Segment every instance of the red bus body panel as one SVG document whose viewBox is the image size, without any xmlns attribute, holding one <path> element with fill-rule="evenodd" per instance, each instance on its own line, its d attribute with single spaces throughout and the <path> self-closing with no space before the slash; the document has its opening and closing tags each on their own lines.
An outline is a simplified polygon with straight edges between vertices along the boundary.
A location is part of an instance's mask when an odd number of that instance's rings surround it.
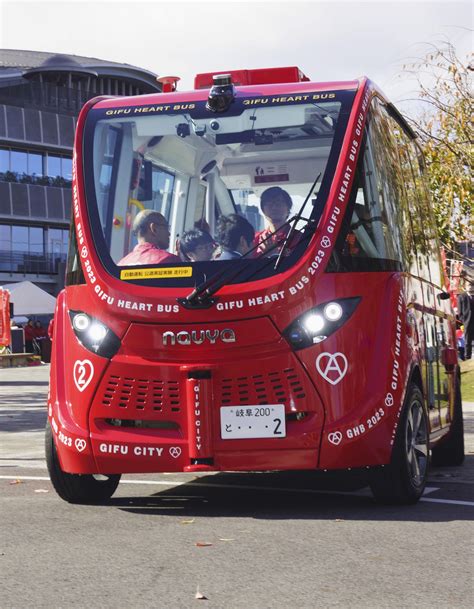
<svg viewBox="0 0 474 609">
<path fill-rule="evenodd" d="M 175 299 L 186 296 L 190 289 L 153 289 L 120 281 L 106 273 L 95 251 L 87 217 L 81 154 L 74 153 L 73 213 L 79 252 L 87 284 L 67 287 L 57 299 L 49 401 L 49 415 L 62 470 L 72 473 L 110 473 L 174 471 L 331 469 L 363 467 L 389 463 L 397 425 L 410 375 L 415 368 L 423 369 L 424 338 L 421 324 L 425 301 L 422 282 L 404 273 L 324 274 L 324 270 L 341 223 L 355 171 L 369 102 L 375 90 L 368 80 L 339 83 L 293 83 L 242 87 L 242 93 L 287 96 L 313 92 L 358 89 L 323 217 L 305 253 L 292 268 L 272 278 L 221 288 L 218 305 L 208 309 L 184 310 Z M 295 352 L 281 334 L 290 323 L 309 308 L 336 298 L 360 297 L 359 305 L 345 325 L 321 343 Z M 285 438 L 222 440 L 220 433 L 220 406 L 285 403 L 288 430 Z M 75 337 L 68 312 L 82 310 L 104 322 L 121 340 L 120 350 L 110 361 L 84 348 Z M 229 328 L 235 333 L 235 342 L 162 345 L 163 332 L 196 331 L 201 336 L 213 335 Z M 135 105 L 177 105 L 207 98 L 205 90 L 136 97 Z M 82 136 L 87 110 L 96 102 L 100 107 L 117 109 L 130 104 L 130 99 L 120 98 L 89 102 L 79 117 L 75 150 L 82 151 Z M 429 416 L 434 429 L 447 427 L 449 415 Z M 145 421 L 144 427 L 125 427 L 120 421 Z M 454 369 L 451 352 L 445 356 L 447 368 Z M 447 376 L 453 396 L 454 373 Z"/>
</svg>

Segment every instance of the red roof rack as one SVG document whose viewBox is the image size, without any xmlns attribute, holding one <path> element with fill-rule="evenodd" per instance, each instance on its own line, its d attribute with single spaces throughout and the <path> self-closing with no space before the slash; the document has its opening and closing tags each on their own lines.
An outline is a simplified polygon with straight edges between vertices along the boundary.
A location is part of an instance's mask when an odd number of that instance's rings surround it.
<svg viewBox="0 0 474 609">
<path fill-rule="evenodd" d="M 279 83 L 300 82 L 311 80 L 297 67 L 294 66 L 290 67 L 267 68 L 261 69 L 221 71 L 198 74 L 195 78 L 194 85 L 195 89 L 204 89 L 212 87 L 213 83 L 213 76 L 220 74 L 231 74 L 233 84 L 238 86 Z"/>
</svg>

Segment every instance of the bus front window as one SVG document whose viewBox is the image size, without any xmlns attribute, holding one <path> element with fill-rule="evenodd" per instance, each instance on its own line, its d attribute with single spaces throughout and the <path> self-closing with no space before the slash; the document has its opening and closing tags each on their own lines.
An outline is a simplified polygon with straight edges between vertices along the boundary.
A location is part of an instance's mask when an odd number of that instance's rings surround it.
<svg viewBox="0 0 474 609">
<path fill-rule="evenodd" d="M 216 264 L 241 258 L 250 249 L 256 249 L 247 259 L 250 265 L 260 256 L 276 256 L 289 231 L 288 218 L 298 213 L 317 175 L 324 175 L 341 115 L 341 101 L 336 100 L 313 103 L 284 104 L 265 107 L 252 107 L 249 100 L 242 100 L 232 115 L 210 116 L 198 108 L 193 112 L 149 115 L 140 107 L 116 114 L 92 110 L 88 119 L 85 157 L 91 159 L 86 166 L 86 184 L 92 223 L 94 214 L 97 221 L 95 239 L 99 250 L 104 247 L 115 266 L 169 264 L 169 257 L 138 256 L 139 250 L 161 249 L 172 255 L 174 262 Z M 160 224 L 169 228 L 169 242 L 152 236 Z M 306 225 L 301 219 L 289 248 L 296 244 Z M 145 216 L 151 219 L 149 223 L 143 221 Z"/>
</svg>

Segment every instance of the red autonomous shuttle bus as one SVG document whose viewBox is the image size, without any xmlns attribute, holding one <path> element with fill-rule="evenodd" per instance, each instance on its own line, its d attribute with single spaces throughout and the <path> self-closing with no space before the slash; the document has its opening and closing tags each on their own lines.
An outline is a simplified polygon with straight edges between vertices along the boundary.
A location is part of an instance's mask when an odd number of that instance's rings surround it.
<svg viewBox="0 0 474 609">
<path fill-rule="evenodd" d="M 45 449 L 50 475 L 58 495 L 73 504 L 110 499 L 123 473 L 288 470 L 333 470 L 365 468 L 375 498 L 385 502 L 417 502 L 425 486 L 430 451 L 437 464 L 459 464 L 464 458 L 462 415 L 453 313 L 443 286 L 437 237 L 423 176 L 423 161 L 409 126 L 373 83 L 365 78 L 347 82 L 312 83 L 295 67 L 196 76 L 196 89 L 178 93 L 168 82 L 162 94 L 123 98 L 95 98 L 84 107 L 78 120 L 74 156 L 73 219 L 65 289 L 57 299 Z M 168 251 L 177 255 L 182 235 L 198 226 L 216 240 L 223 216 L 242 217 L 270 247 L 243 248 L 226 257 L 211 245 L 208 259 L 185 261 L 165 253 L 167 240 L 145 246 L 161 256 L 122 261 L 137 245 L 135 219 L 145 209 L 161 213 L 152 230 L 170 232 Z M 281 227 L 266 228 L 260 198 L 273 187 L 283 190 L 288 213 Z"/>
</svg>

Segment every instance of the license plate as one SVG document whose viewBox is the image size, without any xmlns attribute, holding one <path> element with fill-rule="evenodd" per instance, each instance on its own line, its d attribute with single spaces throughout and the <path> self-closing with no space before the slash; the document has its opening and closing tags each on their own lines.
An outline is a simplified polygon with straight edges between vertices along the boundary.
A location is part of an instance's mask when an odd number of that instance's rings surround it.
<svg viewBox="0 0 474 609">
<path fill-rule="evenodd" d="M 282 403 L 277 405 L 251 406 L 237 406 L 221 407 L 221 439 L 227 439 L 252 438 L 282 438 L 286 436 L 285 413 L 285 407 Z"/>
</svg>

